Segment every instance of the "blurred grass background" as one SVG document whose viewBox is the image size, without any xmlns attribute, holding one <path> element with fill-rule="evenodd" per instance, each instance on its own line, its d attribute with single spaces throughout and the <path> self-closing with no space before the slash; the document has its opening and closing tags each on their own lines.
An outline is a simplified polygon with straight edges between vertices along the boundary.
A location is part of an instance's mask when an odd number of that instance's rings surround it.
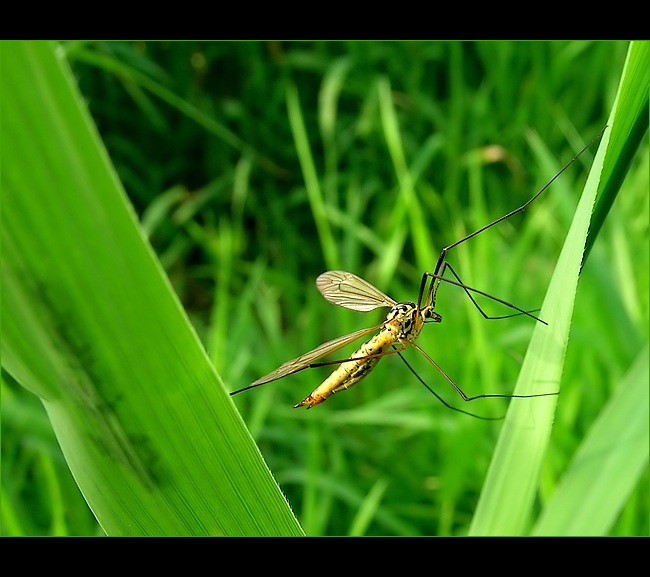
<svg viewBox="0 0 650 577">
<path fill-rule="evenodd" d="M 360 314 L 332 307 L 317 293 L 313 280 L 324 270 L 339 268 L 359 274 L 398 300 L 415 300 L 422 272 L 433 268 L 440 249 L 525 202 L 605 124 L 624 62 L 626 42 L 71 42 L 61 44 L 112 160 L 157 253 L 222 378 L 233 391 L 334 336 L 381 322 L 381 313 Z M 309 370 L 234 398 L 271 468 L 308 535 L 453 535 L 467 532 L 500 426 L 445 410 L 396 358 L 388 358 L 358 387 L 308 412 L 290 408 L 320 383 L 329 369 Z M 648 136 L 581 275 L 557 416 L 538 503 L 540 511 L 587 431 L 648 338 Z M 100 532 L 65 464 L 39 401 L 9 381 L 2 386 L 3 504 L 3 534 L 96 534 Z M 528 211 L 454 250 L 449 258 L 465 283 L 529 309 L 540 305 L 595 150 L 594 146 Z M 418 341 L 468 395 L 511 392 L 533 326 L 526 318 L 486 322 L 458 289 L 443 286 L 437 303 L 444 323 L 427 328 Z M 609 534 L 648 534 L 648 467 Z M 413 352 L 407 356 L 422 377 L 458 407 L 461 403 L 434 369 Z M 492 398 L 461 407 L 483 415 L 502 415 L 507 403 Z M 494 315 L 505 313 L 487 302 Z"/>
</svg>

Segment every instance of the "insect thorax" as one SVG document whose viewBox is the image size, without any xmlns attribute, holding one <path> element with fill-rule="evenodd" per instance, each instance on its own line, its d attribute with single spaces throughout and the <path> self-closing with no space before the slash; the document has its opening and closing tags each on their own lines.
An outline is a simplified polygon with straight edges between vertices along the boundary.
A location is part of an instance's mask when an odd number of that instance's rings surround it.
<svg viewBox="0 0 650 577">
<path fill-rule="evenodd" d="M 390 331 L 395 336 L 396 340 L 411 340 L 417 337 L 421 329 L 421 323 L 417 323 L 417 315 L 418 311 L 414 302 L 401 302 L 392 307 L 386 318 L 386 323 L 383 329 Z M 418 325 L 420 325 L 420 330 L 417 330 Z"/>
<path fill-rule="evenodd" d="M 383 329 L 390 332 L 395 336 L 396 340 L 412 342 L 418 337 L 423 327 L 426 322 L 441 322 L 442 317 L 428 306 L 419 311 L 415 303 L 406 301 L 396 304 L 389 312 L 386 318 L 386 323 Z"/>
</svg>

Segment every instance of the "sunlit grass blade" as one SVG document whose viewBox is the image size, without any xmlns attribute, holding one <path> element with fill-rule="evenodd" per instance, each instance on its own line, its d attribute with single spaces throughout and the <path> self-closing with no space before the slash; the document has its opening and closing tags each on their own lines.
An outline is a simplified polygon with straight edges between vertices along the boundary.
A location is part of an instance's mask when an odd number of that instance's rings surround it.
<svg viewBox="0 0 650 577">
<path fill-rule="evenodd" d="M 534 535 L 606 536 L 643 471 L 648 466 L 649 412 L 650 402 L 648 384 L 649 370 L 649 353 L 647 344 L 627 374 L 617 386 L 616 392 L 602 412 L 580 447 L 533 530 Z"/>
<path fill-rule="evenodd" d="M 287 110 L 297 151 L 314 220 L 318 233 L 325 262 L 330 269 L 339 268 L 336 246 L 332 229 L 326 211 L 323 193 L 318 177 L 313 155 L 310 147 L 297 89 L 295 85 L 290 84 L 287 89 Z"/>
<path fill-rule="evenodd" d="M 380 505 L 382 497 L 388 487 L 388 482 L 384 479 L 380 478 L 374 484 L 366 496 L 351 524 L 349 536 L 361 536 L 365 534 L 368 526 Z"/>
<path fill-rule="evenodd" d="M 540 313 L 548 323 L 548 327 L 536 325 L 514 394 L 530 394 L 554 389 L 559 391 L 576 289 L 593 205 L 598 189 L 606 184 L 600 181 L 603 165 L 621 152 L 619 147 L 613 147 L 609 135 L 620 128 L 625 132 L 625 127 L 617 127 L 618 123 L 626 124 L 627 118 L 616 114 L 618 110 L 623 109 L 631 91 L 640 89 L 634 86 L 621 90 L 625 83 L 626 66 L 606 132 L 603 136 Z M 470 530 L 472 535 L 519 535 L 525 533 L 530 525 L 533 503 L 541 469 L 551 430 L 557 398 L 550 397 L 526 403 L 514 400 L 510 405 Z"/>
<path fill-rule="evenodd" d="M 550 434 L 557 398 L 547 397 L 531 401 L 515 400 L 511 402 L 470 529 L 470 535 L 517 535 L 523 533 L 528 522 L 543 459 Z M 597 189 L 600 170 L 608 136 L 606 131 L 583 194 L 540 312 L 540 317 L 548 321 L 548 326 L 537 324 L 513 394 L 528 395 L 560 389 L 562 371 L 581 259 L 588 228 L 589 217 Z"/>
<path fill-rule="evenodd" d="M 613 203 L 618 191 L 643 138 L 647 132 L 649 123 L 649 93 L 648 70 L 650 66 L 650 41 L 636 41 L 631 43 L 626 66 L 626 73 L 623 78 L 620 91 L 627 96 L 619 101 L 617 115 L 621 120 L 612 129 L 612 144 L 620 153 L 611 157 L 611 161 L 606 163 L 603 168 L 603 179 L 606 185 L 599 192 L 595 205 L 584 257 L 586 259 Z"/>
<path fill-rule="evenodd" d="M 300 528 L 226 392 L 143 235 L 64 61 L 56 57 L 54 44 L 47 42 L 3 42 L 2 127 L 2 321 L 2 368 L 21 385 L 42 399 L 68 464 L 94 515 L 108 535 L 299 535 Z"/>
<path fill-rule="evenodd" d="M 387 78 L 383 78 L 379 83 L 378 89 L 380 114 L 385 138 L 399 185 L 398 203 L 396 207 L 395 213 L 408 219 L 415 249 L 418 268 L 423 270 L 435 261 L 435 256 L 432 239 L 424 219 L 424 213 L 418 199 L 415 189 L 415 180 L 408 165 L 403 145 L 397 116 L 394 106 L 390 83 Z"/>
</svg>

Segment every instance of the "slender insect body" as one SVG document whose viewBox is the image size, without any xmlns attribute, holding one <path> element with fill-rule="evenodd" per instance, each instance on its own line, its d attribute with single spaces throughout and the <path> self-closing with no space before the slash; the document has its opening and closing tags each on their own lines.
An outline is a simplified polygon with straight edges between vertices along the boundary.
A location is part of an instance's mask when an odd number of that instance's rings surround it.
<svg viewBox="0 0 650 577">
<path fill-rule="evenodd" d="M 558 392 L 529 395 L 511 395 L 491 394 L 468 397 L 433 359 L 415 342 L 427 322 L 441 322 L 442 318 L 435 310 L 438 289 L 442 282 L 460 287 L 485 319 L 495 320 L 524 315 L 540 323 L 547 323 L 527 311 L 496 297 L 464 284 L 456 271 L 447 260 L 448 252 L 463 243 L 524 210 L 536 199 L 603 133 L 604 128 L 548 183 L 523 205 L 442 249 L 433 272 L 425 272 L 422 276 L 417 302 L 397 302 L 365 280 L 351 273 L 343 271 L 328 271 L 319 276 L 316 282 L 317 288 L 324 298 L 332 304 L 356 311 L 368 312 L 381 307 L 391 308 L 385 321 L 377 326 L 364 329 L 333 339 L 298 357 L 284 363 L 274 371 L 258 379 L 248 386 L 229 393 L 233 395 L 290 375 L 307 368 L 338 363 L 338 368 L 306 398 L 295 406 L 309 408 L 323 402 L 331 395 L 354 386 L 371 372 L 382 356 L 397 353 L 422 384 L 448 408 L 463 413 L 482 419 L 491 420 L 496 418 L 478 416 L 450 405 L 420 378 L 400 352 L 411 345 L 436 368 L 464 401 L 490 397 L 527 398 L 554 395 Z M 508 307 L 515 312 L 509 315 L 489 316 L 476 301 L 473 295 L 481 295 Z M 317 362 L 322 358 L 332 354 L 354 341 L 376 333 L 347 359 L 325 362 Z"/>
<path fill-rule="evenodd" d="M 398 343 L 402 346 L 397 351 L 404 349 L 415 341 L 421 332 L 426 321 L 441 322 L 441 316 L 426 307 L 421 312 L 413 302 L 402 302 L 394 305 L 389 312 L 379 333 L 365 343 L 334 371 L 306 399 L 295 405 L 295 408 L 304 406 L 310 408 L 323 402 L 330 396 L 336 393 L 350 388 L 359 382 L 369 374 L 389 347 Z"/>
</svg>

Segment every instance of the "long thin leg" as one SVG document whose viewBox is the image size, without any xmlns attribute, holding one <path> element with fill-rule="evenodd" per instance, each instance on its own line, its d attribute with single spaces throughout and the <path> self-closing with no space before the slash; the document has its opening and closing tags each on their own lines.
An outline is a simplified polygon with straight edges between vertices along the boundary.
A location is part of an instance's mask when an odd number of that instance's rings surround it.
<svg viewBox="0 0 650 577">
<path fill-rule="evenodd" d="M 448 251 L 497 224 L 523 211 L 547 189 L 569 166 L 575 162 L 580 155 L 584 152 L 598 139 L 599 139 L 608 126 L 605 126 L 597 135 L 592 138 L 586 146 L 582 149 L 541 189 L 530 199 L 521 206 L 472 233 L 450 245 L 442 249 L 441 253 L 436 266 L 436 274 L 438 274 L 442 266 Z"/>
<path fill-rule="evenodd" d="M 449 269 L 462 287 L 469 298 L 486 320 L 498 320 L 510 318 L 524 314 L 524 313 L 519 312 L 508 315 L 496 316 L 490 316 L 486 314 L 467 289 L 465 285 L 451 265 L 446 261 L 445 261 L 441 275 L 444 276 L 445 270 Z M 527 311 L 529 313 L 537 311 L 538 309 Z M 538 317 L 532 317 L 539 321 L 542 322 Z"/>
<path fill-rule="evenodd" d="M 464 401 L 468 402 L 482 398 L 529 398 L 551 396 L 559 394 L 559 391 L 550 393 L 545 393 L 529 395 L 516 395 L 494 394 L 484 394 L 471 397 L 468 397 L 462 390 L 445 372 L 428 354 L 415 343 L 411 343 L 413 347 L 421 353 L 441 374 L 456 391 Z"/>
<path fill-rule="evenodd" d="M 431 284 L 429 290 L 430 295 L 435 289 L 435 280 L 441 281 L 463 288 L 466 292 L 470 291 L 483 296 L 517 311 L 521 314 L 525 315 L 535 320 L 544 324 L 548 324 L 543 320 L 520 308 L 515 305 L 504 300 L 459 282 L 454 281 L 450 279 L 434 273 L 426 272 L 423 275 L 423 280 L 422 284 L 424 284 L 424 278 L 427 277 L 434 279 Z"/>
<path fill-rule="evenodd" d="M 577 158 L 585 152 L 596 140 L 600 138 L 607 127 L 607 124 L 599 133 L 590 140 L 588 144 L 581 149 L 554 177 L 531 198 L 525 203 L 519 207 L 468 235 L 442 249 L 434 270 L 434 275 L 442 276 L 447 267 L 446 256 L 448 251 L 456 247 L 479 234 L 505 220 L 523 211 L 547 189 L 562 174 L 566 171 L 569 166 L 575 162 Z M 429 290 L 427 301 L 434 307 L 437 290 L 439 283 L 432 283 Z M 423 289 L 421 285 L 421 294 Z"/>
<path fill-rule="evenodd" d="M 449 404 L 428 385 L 426 383 L 418 374 L 408 362 L 405 358 L 400 351 L 399 356 L 409 369 L 422 384 L 447 408 L 473 417 L 484 420 L 502 420 L 505 416 L 497 417 L 486 417 L 474 414 L 470 412 L 460 409 Z"/>
</svg>

